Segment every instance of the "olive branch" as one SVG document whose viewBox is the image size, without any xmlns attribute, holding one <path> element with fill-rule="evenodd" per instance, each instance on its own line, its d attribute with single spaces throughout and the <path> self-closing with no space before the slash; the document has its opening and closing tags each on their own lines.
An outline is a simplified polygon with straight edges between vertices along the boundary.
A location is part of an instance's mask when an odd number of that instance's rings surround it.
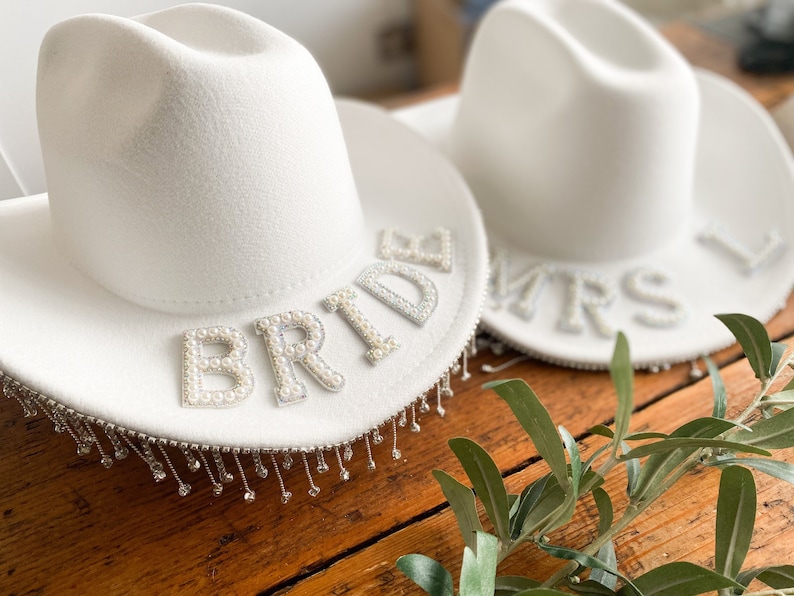
<svg viewBox="0 0 794 596">
<path fill-rule="evenodd" d="M 770 451 L 794 446 L 794 378 L 780 391 L 768 393 L 784 370 L 794 367 L 794 356 L 785 356 L 786 345 L 771 342 L 761 322 L 742 314 L 717 315 L 739 342 L 761 386 L 746 409 L 734 419 L 726 420 L 727 392 L 716 365 L 704 357 L 714 392 L 712 415 L 685 423 L 670 434 L 654 432 L 629 433 L 629 424 L 633 409 L 633 372 L 626 336 L 618 335 L 609 370 L 618 400 L 613 428 L 598 424 L 589 432 L 606 440 L 584 461 L 576 442 L 564 426 L 556 426 L 532 389 L 520 378 L 485 384 L 507 403 L 551 472 L 529 484 L 518 494 L 509 494 L 494 460 L 478 443 L 466 438 L 452 438 L 448 444 L 464 468 L 472 489 L 440 469 L 433 472 L 454 514 L 465 544 L 457 594 L 461 596 L 512 595 L 540 596 L 576 593 L 609 596 L 689 596 L 715 591 L 721 596 L 740 594 L 744 596 L 794 595 L 794 564 L 742 570 L 752 537 L 756 512 L 756 490 L 752 469 L 794 484 L 794 465 L 773 459 Z M 631 579 L 618 570 L 613 540 L 675 483 L 701 465 L 721 469 L 717 507 L 714 570 L 680 560 L 662 565 Z M 452 574 L 438 562 L 418 553 L 398 558 L 397 567 L 431 596 L 455 596 Z M 497 576 L 497 565 L 527 542 L 562 561 L 558 571 L 544 580 L 518 576 Z M 552 544 L 547 535 L 572 521 L 579 501 L 589 494 L 598 510 L 598 533 L 592 542 L 580 550 Z M 611 495 L 602 487 L 607 476 L 620 466 L 626 467 L 628 504 L 616 520 Z M 484 531 L 475 500 L 479 500 L 494 531 Z M 747 588 L 756 579 L 771 589 L 751 592 Z"/>
</svg>

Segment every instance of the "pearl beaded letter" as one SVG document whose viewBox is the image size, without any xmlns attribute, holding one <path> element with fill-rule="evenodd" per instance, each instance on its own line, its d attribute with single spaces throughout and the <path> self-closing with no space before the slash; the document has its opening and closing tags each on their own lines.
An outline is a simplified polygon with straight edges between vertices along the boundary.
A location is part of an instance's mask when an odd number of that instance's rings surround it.
<svg viewBox="0 0 794 596">
<path fill-rule="evenodd" d="M 604 313 L 605 309 L 617 298 L 617 291 L 614 281 L 608 277 L 595 272 L 574 270 L 567 272 L 569 280 L 567 302 L 564 313 L 559 323 L 560 328 L 564 331 L 580 334 L 584 328 L 584 313 L 589 314 L 599 335 L 606 338 L 610 338 L 614 335 L 615 331 L 608 321 Z M 586 292 L 585 288 L 590 288 L 592 292 Z"/>
<path fill-rule="evenodd" d="M 393 336 L 383 337 L 352 301 L 358 296 L 351 287 L 346 287 L 325 298 L 324 303 L 331 312 L 341 311 L 346 319 L 370 348 L 366 355 L 372 364 L 377 364 L 401 346 Z"/>
<path fill-rule="evenodd" d="M 684 301 L 672 293 L 660 289 L 656 286 L 668 282 L 669 278 L 662 272 L 654 269 L 642 267 L 627 273 L 624 279 L 624 286 L 628 294 L 636 299 L 646 302 L 656 303 L 667 308 L 662 311 L 650 309 L 644 309 L 635 316 L 636 320 L 650 327 L 674 327 L 681 323 L 687 316 L 689 310 Z"/>
<path fill-rule="evenodd" d="M 754 253 L 734 236 L 721 222 L 715 221 L 709 223 L 698 236 L 699 240 L 708 245 L 715 245 L 734 257 L 743 267 L 745 273 L 751 275 L 765 268 L 784 249 L 785 244 L 781 235 L 777 230 L 771 230 L 766 233 L 763 247 Z"/>
<path fill-rule="evenodd" d="M 510 311 L 526 320 L 530 320 L 535 314 L 539 297 L 548 282 L 556 272 L 556 266 L 550 263 L 542 263 L 535 265 L 524 273 L 512 279 L 509 278 L 509 253 L 505 250 L 498 250 L 492 259 L 491 264 L 492 277 L 490 291 L 495 298 L 504 298 L 517 289 L 522 287 L 519 300 L 510 305 Z"/>
<path fill-rule="evenodd" d="M 378 257 L 385 260 L 394 259 L 417 264 L 435 267 L 445 272 L 450 272 L 452 268 L 453 253 L 452 234 L 449 229 L 442 227 L 437 227 L 433 232 L 432 238 L 437 238 L 440 248 L 439 252 L 433 253 L 422 250 L 423 245 L 427 244 L 429 239 L 423 235 L 403 233 L 394 228 L 388 228 L 383 231 L 381 243 L 379 248 Z M 395 238 L 401 240 L 404 246 L 395 246 L 394 242 Z"/>
<path fill-rule="evenodd" d="M 438 293 L 435 285 L 429 278 L 419 271 L 408 266 L 394 261 L 387 261 L 377 263 L 367 268 L 358 279 L 358 283 L 374 296 L 417 324 L 424 325 L 432 315 L 438 303 Z M 391 274 L 396 275 L 414 284 L 422 291 L 423 299 L 419 305 L 415 304 L 382 285 L 379 280 L 384 274 Z"/>
<path fill-rule="evenodd" d="M 325 340 L 325 331 L 320 319 L 312 313 L 296 310 L 258 319 L 255 323 L 257 334 L 263 335 L 278 385 L 274 388 L 278 405 L 282 406 L 305 400 L 309 395 L 304 383 L 298 380 L 295 374 L 294 363 L 299 363 L 326 388 L 332 391 L 340 391 L 344 386 L 345 379 L 342 375 L 328 366 L 318 353 Z M 306 337 L 295 343 L 287 344 L 284 337 L 284 331 L 299 328 L 306 332 Z"/>
<path fill-rule="evenodd" d="M 241 331 L 228 327 L 211 327 L 183 331 L 183 407 L 228 407 L 239 403 L 249 396 L 254 386 L 254 377 L 248 365 L 243 361 L 247 353 L 247 342 Z M 235 386 L 229 389 L 211 391 L 204 389 L 203 382 L 205 374 L 220 374 L 230 376 L 236 380 Z M 226 344 L 228 349 L 225 353 L 210 357 L 203 355 L 203 346 L 212 343 Z"/>
</svg>

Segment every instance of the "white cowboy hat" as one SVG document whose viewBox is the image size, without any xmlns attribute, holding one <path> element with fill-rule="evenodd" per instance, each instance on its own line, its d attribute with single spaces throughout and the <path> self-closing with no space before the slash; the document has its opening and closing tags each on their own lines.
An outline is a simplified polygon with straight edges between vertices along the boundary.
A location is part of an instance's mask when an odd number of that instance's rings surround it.
<svg viewBox="0 0 794 596">
<path fill-rule="evenodd" d="M 480 215 L 463 179 L 438 150 L 379 109 L 348 101 L 334 102 L 316 62 L 299 43 L 260 21 L 230 9 L 209 5 L 186 5 L 130 19 L 100 15 L 79 16 L 52 27 L 42 45 L 38 72 L 37 109 L 49 194 L 0 202 L 0 365 L 7 396 L 18 398 L 28 410 L 38 407 L 76 438 L 82 450 L 97 442 L 106 465 L 112 452 L 138 451 L 159 479 L 184 454 L 191 469 L 214 458 L 222 478 L 232 469 L 248 466 L 264 476 L 272 454 L 289 466 L 293 455 L 325 472 L 325 456 L 339 459 L 355 440 L 380 442 L 382 429 L 391 436 L 429 398 L 448 391 L 448 375 L 476 328 L 487 281 L 487 247 Z M 188 483 L 177 476 L 181 493 L 189 492 Z"/>
<path fill-rule="evenodd" d="M 459 94 L 394 112 L 395 118 L 416 128 L 449 154 L 463 173 L 483 211 L 492 251 L 492 285 L 482 319 L 483 328 L 517 349 L 558 364 L 600 369 L 609 363 L 615 331 L 627 333 L 635 366 L 653 368 L 693 358 L 732 343 L 731 334 L 711 315 L 739 311 L 766 321 L 782 306 L 794 280 L 794 180 L 791 155 L 768 114 L 742 90 L 717 75 L 694 71 L 656 31 L 620 3 L 608 0 L 505 0 L 490 10 L 478 28 L 469 53 Z"/>
</svg>

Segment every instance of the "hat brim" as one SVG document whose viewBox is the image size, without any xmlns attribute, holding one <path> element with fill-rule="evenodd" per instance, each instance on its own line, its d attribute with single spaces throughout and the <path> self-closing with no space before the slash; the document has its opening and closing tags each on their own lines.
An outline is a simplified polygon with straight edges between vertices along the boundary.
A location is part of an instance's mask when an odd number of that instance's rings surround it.
<svg viewBox="0 0 794 596">
<path fill-rule="evenodd" d="M 87 417 L 151 438 L 210 447 L 261 450 L 306 450 L 353 441 L 394 416 L 434 385 L 460 355 L 478 322 L 487 276 L 487 247 L 479 210 L 460 175 L 432 145 L 381 110 L 355 102 L 339 101 L 337 106 L 366 223 L 360 251 L 345 264 L 279 297 L 239 312 L 216 315 L 175 315 L 142 308 L 110 293 L 72 267 L 54 245 L 46 194 L 0 202 L 0 372 L 61 405 Z M 420 327 L 355 285 L 364 268 L 376 263 L 381 230 L 388 228 L 429 235 L 437 225 L 453 232 L 454 261 L 451 273 L 416 264 L 438 287 L 438 306 L 429 321 Z M 244 402 L 229 408 L 182 408 L 182 331 L 217 325 L 237 328 L 248 338 L 248 361 L 257 382 L 253 392 Z M 309 389 L 307 400 L 279 408 L 274 394 L 275 380 L 263 339 L 255 334 L 255 319 L 297 309 L 315 313 L 326 329 L 321 353 L 326 362 L 345 376 L 345 388 L 330 393 L 296 365 L 296 373 Z M 341 314 L 327 311 L 323 298 L 346 286 L 358 287 L 356 305 L 381 333 L 395 336 L 402 347 L 375 367 L 365 357 L 367 346 Z"/>
<path fill-rule="evenodd" d="M 700 125 L 694 188 L 694 208 L 685 234 L 665 248 L 627 260 L 602 262 L 553 262 L 559 270 L 580 270 L 596 272 L 612 279 L 619 288 L 626 274 L 641 267 L 651 267 L 665 273 L 668 282 L 661 289 L 681 298 L 688 308 L 688 316 L 677 325 L 664 328 L 650 327 L 636 319 L 639 310 L 660 305 L 634 299 L 621 289 L 607 312 L 611 325 L 628 336 L 635 368 L 653 368 L 692 359 L 732 344 L 734 338 L 712 315 L 737 311 L 766 321 L 783 307 L 794 279 L 794 172 L 790 152 L 769 114 L 751 97 L 732 82 L 712 73 L 695 71 L 701 98 Z M 538 299 L 534 316 L 526 321 L 507 308 L 516 295 L 501 300 L 490 296 L 483 311 L 482 327 L 518 350 L 558 364 L 586 368 L 605 368 L 609 363 L 614 342 L 595 333 L 592 326 L 577 334 L 564 331 L 558 326 L 566 303 L 567 283 L 559 276 L 552 279 Z M 709 222 L 719 221 L 741 244 L 754 251 L 761 248 L 769 231 L 776 230 L 785 242 L 782 252 L 753 274 L 746 273 L 740 262 L 718 247 L 706 245 L 697 238 Z M 438 146 L 444 149 L 454 122 L 458 97 L 452 96 L 393 112 L 394 116 L 426 136 Z M 541 262 L 549 262 L 506 243 L 494 233 L 486 220 L 491 246 L 509 251 L 511 275 L 516 275 Z"/>
</svg>

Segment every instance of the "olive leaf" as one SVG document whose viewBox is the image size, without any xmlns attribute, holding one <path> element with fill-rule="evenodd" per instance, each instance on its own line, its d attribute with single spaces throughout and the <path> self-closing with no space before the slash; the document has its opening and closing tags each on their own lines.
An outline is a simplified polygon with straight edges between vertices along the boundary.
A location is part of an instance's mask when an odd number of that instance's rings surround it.
<svg viewBox="0 0 794 596">
<path fill-rule="evenodd" d="M 578 498 L 579 485 L 583 471 L 583 465 L 575 438 L 570 433 L 564 426 L 560 425 L 558 428 L 559 433 L 563 440 L 565 448 L 569 455 L 572 487 L 574 493 Z"/>
<path fill-rule="evenodd" d="M 511 538 L 514 540 L 518 538 L 521 532 L 528 514 L 535 506 L 543 494 L 547 483 L 552 475 L 548 474 L 533 482 L 525 488 L 519 498 L 519 505 L 515 513 L 510 520 L 510 526 Z"/>
<path fill-rule="evenodd" d="M 602 569 L 592 569 L 590 575 L 590 579 L 598 583 L 611 590 L 615 589 L 617 581 L 617 577 Z M 616 568 L 617 564 L 617 560 L 613 542 L 608 540 L 598 551 L 597 558 L 611 568 Z"/>
<path fill-rule="evenodd" d="M 794 566 L 790 565 L 782 565 L 784 566 L 771 567 L 764 569 L 757 577 L 760 581 L 774 589 L 779 590 L 789 588 L 794 588 Z"/>
<path fill-rule="evenodd" d="M 616 596 L 616 592 L 613 590 L 594 580 L 587 580 L 578 583 L 568 582 L 567 587 L 572 591 L 578 594 L 585 594 L 597 596 Z"/>
<path fill-rule="evenodd" d="M 554 514 L 562 508 L 566 501 L 566 494 L 553 475 L 552 475 L 544 487 L 541 495 L 537 502 L 528 512 L 521 526 L 520 534 L 516 540 L 519 541 L 528 536 L 538 532 L 539 529 L 546 526 L 548 522 Z"/>
<path fill-rule="evenodd" d="M 770 456 L 772 454 L 764 449 L 743 443 L 719 439 L 684 437 L 670 437 L 661 441 L 640 446 L 633 449 L 629 452 L 619 457 L 620 461 L 633 458 L 638 458 L 657 453 L 664 453 L 685 448 L 690 448 L 695 449 L 708 447 L 718 449 L 725 449 L 762 455 Z"/>
<path fill-rule="evenodd" d="M 498 540 L 495 536 L 479 530 L 476 534 L 476 550 L 466 546 L 464 549 L 463 560 L 460 577 L 460 596 L 479 596 L 493 594 L 495 585 L 495 576 L 497 564 Z"/>
<path fill-rule="evenodd" d="M 450 506 L 455 516 L 466 546 L 476 548 L 476 532 L 483 529 L 477 513 L 474 493 L 470 489 L 442 470 L 433 470 L 433 474 Z"/>
<path fill-rule="evenodd" d="M 601 536 L 612 526 L 613 518 L 613 505 L 608 493 L 601 488 L 595 488 L 591 493 L 596 505 L 599 514 L 598 535 Z"/>
<path fill-rule="evenodd" d="M 462 465 L 485 509 L 499 539 L 506 543 L 510 542 L 509 521 L 509 507 L 507 493 L 500 472 L 490 455 L 477 443 L 466 438 L 454 438 L 449 440 L 448 444 Z"/>
<path fill-rule="evenodd" d="M 539 587 L 537 588 L 530 588 L 530 589 L 515 593 L 515 596 L 557 596 L 561 595 L 566 596 L 570 595 L 566 592 L 565 592 L 550 588 Z"/>
<path fill-rule="evenodd" d="M 400 557 L 396 563 L 396 567 L 426 592 L 432 596 L 454 596 L 453 577 L 440 563 L 429 557 L 419 554 L 409 554 Z"/>
<path fill-rule="evenodd" d="M 615 430 L 612 439 L 612 449 L 613 455 L 617 454 L 621 443 L 628 432 L 630 418 L 633 411 L 633 369 L 631 364 L 629 348 L 627 340 L 623 332 L 618 334 L 609 370 L 616 393 L 618 402 L 615 418 Z"/>
<path fill-rule="evenodd" d="M 781 461 L 768 459 L 748 458 L 726 457 L 721 457 L 705 464 L 710 466 L 723 465 L 740 465 L 754 468 L 771 476 L 794 484 L 794 465 Z"/>
<path fill-rule="evenodd" d="M 790 588 L 794 588 L 794 566 L 790 565 L 777 566 L 756 568 L 748 570 L 739 574 L 737 581 L 743 586 L 748 586 L 752 580 L 758 578 L 759 580 L 775 590 L 780 590 Z"/>
<path fill-rule="evenodd" d="M 712 385 L 714 400 L 712 415 L 713 418 L 724 418 L 727 410 L 727 392 L 725 386 L 718 369 L 711 359 L 704 355 L 703 359 L 705 363 Z"/>
<path fill-rule="evenodd" d="M 496 578 L 494 592 L 494 596 L 511 596 L 523 592 L 532 588 L 536 588 L 541 586 L 541 582 L 520 576 L 502 576 Z"/>
<path fill-rule="evenodd" d="M 732 579 L 697 565 L 687 562 L 672 562 L 653 569 L 639 577 L 634 579 L 633 585 L 626 585 L 617 592 L 621 596 L 693 596 L 725 588 L 737 588 L 742 590 L 743 586 Z"/>
<path fill-rule="evenodd" d="M 781 343 L 777 342 L 771 342 L 772 354 L 772 358 L 770 366 L 770 373 L 773 374 L 776 372 L 780 362 L 787 348 L 786 344 Z"/>
<path fill-rule="evenodd" d="M 770 418 L 760 420 L 752 425 L 749 430 L 739 430 L 732 438 L 733 440 L 767 449 L 780 449 L 794 446 L 794 409 L 781 412 Z"/>
<path fill-rule="evenodd" d="M 745 468 L 738 466 L 729 466 L 722 470 L 717 506 L 715 552 L 715 570 L 729 578 L 736 578 L 740 571 L 751 542 L 756 512 L 756 488 L 752 473 Z"/>
<path fill-rule="evenodd" d="M 626 493 L 631 496 L 635 493 L 641 472 L 641 466 L 637 458 L 634 458 L 624 460 L 624 464 L 626 468 L 627 478 L 627 484 Z M 625 455 L 629 453 L 631 449 L 624 440 L 621 444 L 622 452 Z"/>
<path fill-rule="evenodd" d="M 515 416 L 534 444 L 540 455 L 547 463 L 560 484 L 565 486 L 568 482 L 567 467 L 564 449 L 556 428 L 548 412 L 532 389 L 522 379 L 505 380 L 484 384 L 483 388 L 494 390 L 509 406 Z"/>
<path fill-rule="evenodd" d="M 716 316 L 733 334 L 741 346 L 757 378 L 763 382 L 770 378 L 773 355 L 772 346 L 765 328 L 759 321 L 749 316 L 741 314 L 722 314 Z"/>
</svg>

